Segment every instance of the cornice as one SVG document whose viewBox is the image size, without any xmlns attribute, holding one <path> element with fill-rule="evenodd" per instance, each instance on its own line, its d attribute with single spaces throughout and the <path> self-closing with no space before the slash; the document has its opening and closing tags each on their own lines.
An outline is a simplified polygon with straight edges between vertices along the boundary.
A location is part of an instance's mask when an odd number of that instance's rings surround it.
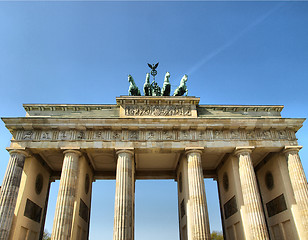
<svg viewBox="0 0 308 240">
<path fill-rule="evenodd" d="M 117 105 L 113 104 L 23 104 L 23 106 L 26 112 L 31 111 L 65 111 L 89 111 L 107 109 L 113 108 L 117 108 Z"/>
<path fill-rule="evenodd" d="M 19 129 L 29 130 L 34 129 L 77 129 L 81 130 L 90 129 L 99 129 L 103 128 L 108 129 L 154 129 L 158 128 L 169 129 L 291 129 L 295 131 L 299 130 L 302 126 L 305 119 L 303 118 L 189 118 L 162 118 L 153 120 L 148 118 L 141 119 L 125 118 L 108 118 L 104 119 L 100 118 L 61 118 L 27 117 L 23 117 L 21 118 L 2 118 L 7 128 L 11 131 Z"/>
<path fill-rule="evenodd" d="M 275 112 L 279 112 L 279 113 L 283 110 L 284 106 L 282 105 L 199 105 L 199 108 L 203 108 L 221 111 L 230 112 L 270 112 L 274 111 Z"/>
<path fill-rule="evenodd" d="M 89 111 L 116 108 L 121 104 L 140 104 L 149 103 L 149 100 L 145 99 L 140 99 L 130 98 L 129 100 L 120 98 L 117 98 L 118 105 L 112 104 L 22 104 L 26 112 L 31 111 L 42 111 L 40 112 L 48 111 L 64 111 L 62 112 L 71 111 Z M 277 112 L 281 112 L 284 106 L 280 105 L 200 105 L 196 108 L 202 108 L 221 111 L 230 112 L 238 112 L 242 111 L 247 112 L 269 112 L 273 111 Z M 176 102 L 179 104 L 198 104 L 199 99 L 187 99 L 176 98 L 172 102 Z M 157 104 L 167 104 L 171 102 L 171 100 L 158 99 L 150 99 L 152 102 L 157 101 Z"/>
<path fill-rule="evenodd" d="M 193 96 L 186 97 L 182 96 L 177 97 L 171 96 L 162 97 L 164 96 L 154 96 L 149 97 L 141 96 L 121 96 L 116 98 L 117 105 L 159 105 L 198 105 L 200 100 L 201 99 Z"/>
</svg>

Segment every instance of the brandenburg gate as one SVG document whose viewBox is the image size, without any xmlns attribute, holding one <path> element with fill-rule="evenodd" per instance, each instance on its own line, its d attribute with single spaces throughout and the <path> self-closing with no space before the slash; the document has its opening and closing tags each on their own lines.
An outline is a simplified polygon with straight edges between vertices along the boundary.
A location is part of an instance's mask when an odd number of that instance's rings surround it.
<svg viewBox="0 0 308 240">
<path fill-rule="evenodd" d="M 25 104 L 26 117 L 1 118 L 13 136 L 9 147 L 10 159 L 1 188 L 0 201 L 0 240 L 41 239 L 44 227 L 50 184 L 54 179 L 60 179 L 60 183 L 52 232 L 52 240 L 69 240 L 88 239 L 90 220 L 92 182 L 99 179 L 116 179 L 115 209 L 114 216 L 114 240 L 134 240 L 134 202 L 135 181 L 139 179 L 175 179 L 178 187 L 178 208 L 180 240 L 203 240 L 210 239 L 209 217 L 204 184 L 204 178 L 214 178 L 218 184 L 223 230 L 225 239 L 266 239 L 308 239 L 308 189 L 307 180 L 298 153 L 301 148 L 297 142 L 296 133 L 302 126 L 304 119 L 292 118 L 282 118 L 280 113 L 284 106 L 203 105 L 199 104 L 199 98 L 184 96 L 122 96 L 116 98 L 116 105 L 86 105 Z"/>
</svg>

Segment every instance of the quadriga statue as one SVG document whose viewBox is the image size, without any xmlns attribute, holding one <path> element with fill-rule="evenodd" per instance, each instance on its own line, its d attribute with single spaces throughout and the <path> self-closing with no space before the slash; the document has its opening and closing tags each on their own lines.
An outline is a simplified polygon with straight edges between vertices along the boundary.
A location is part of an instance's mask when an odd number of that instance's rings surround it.
<svg viewBox="0 0 308 240">
<path fill-rule="evenodd" d="M 146 75 L 146 78 L 143 89 L 144 95 L 145 96 L 152 96 L 152 87 L 150 83 L 150 75 L 148 72 Z"/>
<path fill-rule="evenodd" d="M 186 97 L 188 93 L 188 90 L 186 85 L 187 79 L 188 81 L 188 76 L 185 74 L 182 78 L 180 82 L 179 88 L 178 86 L 173 95 L 174 96 L 183 96 L 185 94 Z"/>
<path fill-rule="evenodd" d="M 171 86 L 169 79 L 170 78 L 170 74 L 168 71 L 165 75 L 163 86 L 162 91 L 162 96 L 170 96 Z"/>
<path fill-rule="evenodd" d="M 140 91 L 136 85 L 132 76 L 130 75 L 128 75 L 128 81 L 130 82 L 129 91 L 128 89 L 129 96 L 141 96 L 141 95 Z"/>
</svg>

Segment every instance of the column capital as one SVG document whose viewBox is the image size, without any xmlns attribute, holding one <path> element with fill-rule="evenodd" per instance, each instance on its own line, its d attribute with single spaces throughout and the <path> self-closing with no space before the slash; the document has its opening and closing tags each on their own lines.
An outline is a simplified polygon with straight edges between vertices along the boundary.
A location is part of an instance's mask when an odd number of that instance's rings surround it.
<svg viewBox="0 0 308 240">
<path fill-rule="evenodd" d="M 15 153 L 21 154 L 25 156 L 25 157 L 29 157 L 31 155 L 24 149 L 26 148 L 6 148 L 6 149 L 9 153 L 11 155 Z"/>
<path fill-rule="evenodd" d="M 236 147 L 234 150 L 234 155 L 239 156 L 241 154 L 249 154 L 256 148 L 253 146 L 238 146 L 240 147 Z"/>
<path fill-rule="evenodd" d="M 79 149 L 75 149 L 77 148 L 73 149 L 61 149 L 64 150 L 63 153 L 65 155 L 71 153 L 72 153 L 76 154 L 80 157 L 82 154 Z"/>
<path fill-rule="evenodd" d="M 117 155 L 121 153 L 127 153 L 133 155 L 134 155 L 134 148 L 115 148 L 116 153 Z"/>
<path fill-rule="evenodd" d="M 286 154 L 291 152 L 295 152 L 298 153 L 299 151 L 302 147 L 303 146 L 286 146 L 284 147 L 282 152 Z"/>
<path fill-rule="evenodd" d="M 188 147 L 186 148 L 185 149 L 185 154 L 187 155 L 191 153 L 197 153 L 202 154 L 204 150 L 204 147 Z"/>
</svg>

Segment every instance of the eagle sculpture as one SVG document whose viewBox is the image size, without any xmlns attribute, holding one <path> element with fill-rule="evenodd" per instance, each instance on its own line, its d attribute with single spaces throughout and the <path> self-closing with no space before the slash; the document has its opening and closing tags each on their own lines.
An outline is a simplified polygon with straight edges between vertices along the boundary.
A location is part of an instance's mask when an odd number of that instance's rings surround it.
<svg viewBox="0 0 308 240">
<path fill-rule="evenodd" d="M 155 70 L 158 66 L 159 62 L 155 64 L 152 64 L 152 65 L 148 63 L 148 66 L 153 70 Z"/>
</svg>

